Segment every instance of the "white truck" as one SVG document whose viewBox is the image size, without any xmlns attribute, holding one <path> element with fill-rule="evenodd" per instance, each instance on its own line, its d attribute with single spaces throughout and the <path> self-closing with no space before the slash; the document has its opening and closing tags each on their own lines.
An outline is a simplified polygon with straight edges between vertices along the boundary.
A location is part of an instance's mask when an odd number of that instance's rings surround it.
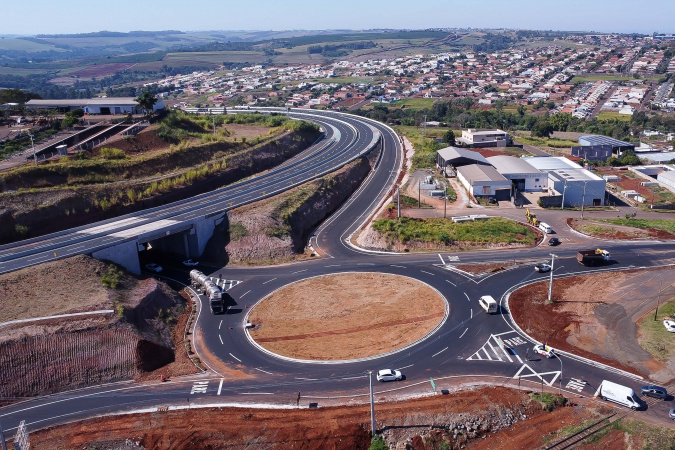
<svg viewBox="0 0 675 450">
<path fill-rule="evenodd" d="M 599 395 L 604 401 L 611 401 L 630 408 L 634 410 L 641 408 L 643 405 L 642 401 L 637 397 L 635 393 L 631 388 L 605 380 L 603 380 L 595 395 Z"/>
</svg>

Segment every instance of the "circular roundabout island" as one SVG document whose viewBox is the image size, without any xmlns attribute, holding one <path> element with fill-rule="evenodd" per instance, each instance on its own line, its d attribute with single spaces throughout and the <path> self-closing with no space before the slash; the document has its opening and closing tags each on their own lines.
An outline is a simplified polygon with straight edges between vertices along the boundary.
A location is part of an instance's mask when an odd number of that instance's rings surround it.
<svg viewBox="0 0 675 450">
<path fill-rule="evenodd" d="M 371 272 L 365 273 L 345 273 L 321 276 L 302 280 L 280 288 L 256 304 L 249 313 L 248 320 L 254 326 L 247 331 L 254 342 L 268 352 L 291 359 L 322 361 L 343 361 L 374 357 L 402 349 L 430 335 L 444 323 L 449 311 L 448 303 L 438 291 L 426 284 L 405 276 Z"/>
</svg>

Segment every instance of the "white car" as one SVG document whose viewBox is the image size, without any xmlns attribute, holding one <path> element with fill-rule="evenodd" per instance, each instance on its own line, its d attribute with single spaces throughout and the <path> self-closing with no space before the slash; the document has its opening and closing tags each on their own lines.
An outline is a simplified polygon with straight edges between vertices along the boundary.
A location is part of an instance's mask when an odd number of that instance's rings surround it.
<svg viewBox="0 0 675 450">
<path fill-rule="evenodd" d="M 402 380 L 403 376 L 399 370 L 387 369 L 383 369 L 378 371 L 377 376 L 377 380 L 380 382 L 391 381 L 395 381 Z"/>
<path fill-rule="evenodd" d="M 183 261 L 182 264 L 189 267 L 197 266 L 199 263 L 190 259 Z"/>
<path fill-rule="evenodd" d="M 555 357 L 554 350 L 554 349 L 544 344 L 538 344 L 534 346 L 533 351 L 537 354 L 539 354 L 548 358 L 552 358 Z"/>
<path fill-rule="evenodd" d="M 551 270 L 551 266 L 547 264 L 543 263 L 540 263 L 535 265 L 535 271 L 540 272 L 547 272 Z"/>
<path fill-rule="evenodd" d="M 159 273 L 163 271 L 163 268 L 157 264 L 155 263 L 150 263 L 145 265 L 146 270 L 156 273 Z"/>
<path fill-rule="evenodd" d="M 664 320 L 663 323 L 667 331 L 675 333 L 675 320 Z"/>
</svg>

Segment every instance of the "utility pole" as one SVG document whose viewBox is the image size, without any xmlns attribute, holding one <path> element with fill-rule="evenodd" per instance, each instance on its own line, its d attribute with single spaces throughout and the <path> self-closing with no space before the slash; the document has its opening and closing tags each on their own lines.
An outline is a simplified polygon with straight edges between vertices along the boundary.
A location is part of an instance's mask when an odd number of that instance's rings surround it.
<svg viewBox="0 0 675 450">
<path fill-rule="evenodd" d="M 660 289 L 657 296 L 657 306 L 655 312 L 654 321 L 657 321 L 658 310 L 660 302 L 660 297 L 662 290 L 662 285 L 663 281 L 664 280 L 660 279 Z"/>
<path fill-rule="evenodd" d="M 212 117 L 213 125 L 213 132 L 214 136 L 216 136 L 216 132 L 215 117 Z"/>
<path fill-rule="evenodd" d="M 369 376 L 370 398 L 370 402 L 371 424 L 371 432 L 373 437 L 375 436 L 376 432 L 375 416 L 374 403 L 373 385 L 372 378 L 372 371 L 369 371 Z"/>
<path fill-rule="evenodd" d="M 34 159 L 34 165 L 37 166 L 37 159 L 34 142 L 34 137 L 32 133 L 28 133 L 29 136 L 31 141 Z"/>
<path fill-rule="evenodd" d="M 563 368 L 562 360 L 560 358 L 558 354 L 554 352 L 555 357 L 560 361 L 561 367 L 560 375 L 559 382 L 560 380 L 559 389 L 559 395 L 563 395 L 561 394 L 562 388 Z"/>
<path fill-rule="evenodd" d="M 584 189 L 582 199 L 581 220 L 582 219 L 583 221 L 584 215 L 585 195 L 586 189 L 587 181 L 584 181 Z"/>
<path fill-rule="evenodd" d="M 551 303 L 552 301 L 552 284 L 553 280 L 554 262 L 555 255 L 553 254 L 549 254 L 552 258 L 551 262 L 550 279 L 548 297 L 548 301 L 546 302 Z"/>
<path fill-rule="evenodd" d="M 445 188 L 444 203 L 444 218 L 447 218 L 447 187 Z"/>
<path fill-rule="evenodd" d="M 1 425 L 0 427 L 0 443 L 2 447 L 2 450 L 8 450 L 4 435 Z"/>
<path fill-rule="evenodd" d="M 566 187 L 567 180 L 564 181 L 564 186 L 562 198 L 561 210 L 565 209 L 564 208 L 564 199 L 565 195 Z"/>
<path fill-rule="evenodd" d="M 402 217 L 401 216 L 401 209 L 400 190 L 400 185 L 398 185 L 397 194 L 398 215 L 398 218 Z"/>
</svg>

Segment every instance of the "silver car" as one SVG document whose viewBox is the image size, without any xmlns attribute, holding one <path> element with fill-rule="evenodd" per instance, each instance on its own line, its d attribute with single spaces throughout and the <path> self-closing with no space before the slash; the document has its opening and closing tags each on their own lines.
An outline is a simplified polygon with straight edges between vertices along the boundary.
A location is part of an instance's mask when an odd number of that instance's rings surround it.
<svg viewBox="0 0 675 450">
<path fill-rule="evenodd" d="M 403 376 L 399 370 L 387 369 L 382 369 L 377 372 L 377 379 L 379 382 L 394 381 L 402 380 Z"/>
</svg>

